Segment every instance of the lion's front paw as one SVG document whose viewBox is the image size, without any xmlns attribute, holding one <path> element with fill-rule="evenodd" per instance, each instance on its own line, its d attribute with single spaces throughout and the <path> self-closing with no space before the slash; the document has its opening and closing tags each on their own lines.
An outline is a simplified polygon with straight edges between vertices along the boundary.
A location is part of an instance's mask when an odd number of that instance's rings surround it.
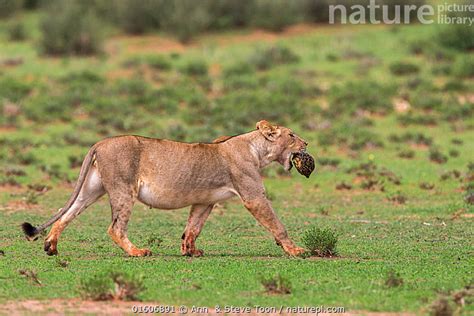
<svg viewBox="0 0 474 316">
<path fill-rule="evenodd" d="M 151 256 L 152 254 L 150 250 L 148 249 L 134 249 L 128 253 L 130 254 L 128 255 L 135 257 Z"/>
<path fill-rule="evenodd" d="M 307 251 L 303 248 L 299 247 L 291 247 L 293 248 L 289 248 L 285 249 L 285 251 L 288 255 L 293 256 L 299 256 L 306 252 Z"/>
<path fill-rule="evenodd" d="M 204 251 L 200 249 L 195 249 L 195 250 L 183 252 L 183 256 L 198 257 L 200 257 L 204 255 Z"/>
<path fill-rule="evenodd" d="M 44 244 L 44 250 L 49 256 L 58 255 L 57 246 L 57 241 L 51 240 L 53 241 L 50 241 L 46 240 Z"/>
</svg>

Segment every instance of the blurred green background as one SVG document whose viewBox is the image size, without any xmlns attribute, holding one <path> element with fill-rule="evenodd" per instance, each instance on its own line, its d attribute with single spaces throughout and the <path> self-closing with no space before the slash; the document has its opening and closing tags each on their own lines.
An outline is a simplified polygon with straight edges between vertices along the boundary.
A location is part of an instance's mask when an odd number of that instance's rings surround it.
<svg viewBox="0 0 474 316">
<path fill-rule="evenodd" d="M 472 283 L 467 271 L 472 270 L 472 220 L 474 197 L 474 27 L 466 25 L 382 25 L 328 25 L 328 5 L 338 1 L 228 0 L 177 1 L 88 0 L 80 1 L 0 0 L 0 219 L 7 226 L 0 226 L 0 247 L 19 260 L 0 259 L 0 272 L 6 273 L 4 298 L 11 298 L 19 277 L 14 270 L 31 264 L 29 256 L 39 257 L 40 244 L 25 244 L 17 225 L 29 216 L 41 223 L 66 201 L 88 147 L 105 137 L 121 134 L 133 134 L 191 142 L 209 142 L 221 135 L 232 135 L 252 130 L 261 118 L 292 128 L 311 143 L 308 149 L 317 159 L 317 172 L 308 180 L 289 175 L 277 164 L 264 170 L 267 193 L 296 241 L 307 225 L 328 225 L 340 230 L 341 261 L 288 261 L 270 239 L 235 200 L 221 206 L 229 217 L 211 217 L 209 235 L 224 236 L 220 245 L 208 237 L 202 242 L 214 255 L 234 250 L 236 257 L 215 258 L 196 261 L 204 266 L 201 277 L 206 277 L 221 260 L 237 265 L 234 269 L 222 270 L 222 279 L 229 278 L 229 288 L 215 294 L 216 282 L 210 278 L 195 299 L 204 304 L 214 304 L 218 300 L 237 300 L 246 283 L 258 289 L 252 271 L 289 268 L 297 295 L 279 299 L 251 294 L 259 302 L 273 303 L 282 300 L 295 303 L 342 302 L 354 309 L 392 311 L 421 311 L 439 292 L 450 293 Z M 78 218 L 65 238 L 70 256 L 79 256 L 77 277 L 90 273 L 87 264 L 101 266 L 104 257 L 127 267 L 140 270 L 133 261 L 124 261 L 119 249 L 115 249 L 104 231 L 109 217 L 106 203 Z M 166 244 L 158 250 L 185 271 L 188 263 L 177 257 L 179 236 L 187 214 L 183 212 L 164 216 L 171 231 L 159 231 Z M 169 279 L 161 280 L 173 294 L 145 291 L 145 300 L 162 299 L 170 304 L 190 303 L 190 296 Z M 388 266 L 402 273 L 408 286 L 392 293 L 370 279 L 381 278 Z M 49 286 L 28 291 L 23 283 L 15 295 L 24 298 L 65 297 Z M 234 236 L 227 236 L 213 221 L 223 225 L 243 221 L 249 225 L 239 236 L 240 244 L 235 246 Z M 151 211 L 139 210 L 135 220 L 146 227 L 139 234 L 156 231 L 145 218 Z M 81 227 L 89 229 L 96 243 L 107 245 L 97 250 L 92 243 L 82 244 Z M 439 4 L 443 1 L 383 0 L 378 4 Z M 318 272 L 330 288 L 308 286 L 306 280 Z M 350 284 L 353 297 L 330 279 L 331 273 L 340 273 L 342 284 Z M 371 261 L 355 275 L 344 266 L 363 260 Z M 249 252 L 275 257 L 268 261 L 239 258 Z M 51 262 L 41 256 L 40 272 L 51 271 Z M 250 271 L 241 276 L 240 259 Z M 63 286 L 74 286 L 77 280 L 71 276 Z M 232 284 L 231 279 L 244 277 L 242 284 Z M 152 272 L 161 267 L 147 261 Z M 371 294 L 385 299 L 374 303 Z M 131 220 L 131 233 L 139 231 Z M 93 214 L 103 212 L 100 222 Z M 369 3 L 355 0 L 345 4 Z M 432 264 L 439 278 L 433 277 Z M 439 237 L 441 242 L 426 242 Z"/>
</svg>

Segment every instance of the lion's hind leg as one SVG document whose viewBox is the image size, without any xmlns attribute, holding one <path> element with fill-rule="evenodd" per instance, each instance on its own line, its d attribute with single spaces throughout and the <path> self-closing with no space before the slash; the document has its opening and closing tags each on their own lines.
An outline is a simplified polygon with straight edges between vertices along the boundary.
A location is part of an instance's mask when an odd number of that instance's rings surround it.
<svg viewBox="0 0 474 316">
<path fill-rule="evenodd" d="M 105 192 L 100 177 L 96 168 L 92 168 L 89 172 L 78 196 L 71 206 L 62 217 L 59 218 L 52 227 L 48 235 L 45 239 L 44 248 L 48 255 L 57 255 L 57 245 L 59 237 L 68 224 L 88 207 L 99 199 Z"/>
<path fill-rule="evenodd" d="M 112 222 L 108 229 L 108 232 L 114 242 L 130 255 L 136 257 L 145 256 L 149 256 L 153 253 L 148 249 L 138 249 L 128 238 L 127 232 L 128 224 L 130 218 L 133 205 L 135 201 L 135 198 L 133 194 L 127 194 L 123 192 L 119 192 L 122 190 L 117 190 L 113 195 L 109 191 L 112 214 Z"/>
<path fill-rule="evenodd" d="M 203 255 L 203 251 L 195 248 L 195 241 L 199 235 L 205 222 L 213 208 L 214 205 L 192 205 L 187 225 L 184 232 L 182 236 L 182 242 L 181 249 L 182 255 L 189 256 L 194 256 L 198 257 Z"/>
</svg>

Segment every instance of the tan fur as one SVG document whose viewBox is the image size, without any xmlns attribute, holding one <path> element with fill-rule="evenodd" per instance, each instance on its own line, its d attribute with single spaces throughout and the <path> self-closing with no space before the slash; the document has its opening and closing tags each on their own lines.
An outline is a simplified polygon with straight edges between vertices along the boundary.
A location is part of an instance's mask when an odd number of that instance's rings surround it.
<svg viewBox="0 0 474 316">
<path fill-rule="evenodd" d="M 305 149 L 307 143 L 287 128 L 272 125 L 266 121 L 259 121 L 256 130 L 240 135 L 231 137 L 225 136 L 219 138 L 213 144 L 191 143 L 193 144 L 135 136 L 122 136 L 105 139 L 95 144 L 91 150 L 92 159 L 83 165 L 84 172 L 83 181 L 77 183 L 75 191 L 76 198 L 70 200 L 68 209 L 64 209 L 45 240 L 45 250 L 50 254 L 57 254 L 57 243 L 59 236 L 66 226 L 81 212 L 105 193 L 109 195 L 112 212 L 112 222 L 108 230 L 112 240 L 131 256 L 144 256 L 152 254 L 148 249 L 140 249 L 134 246 L 127 237 L 127 227 L 133 205 L 136 200 L 155 208 L 164 209 L 176 209 L 191 205 L 191 211 L 182 239 L 181 251 L 183 255 L 200 256 L 204 252 L 195 248 L 195 241 L 214 205 L 233 196 L 238 196 L 249 211 L 264 227 L 272 233 L 277 243 L 290 255 L 302 254 L 303 249 L 298 247 L 290 240 L 284 227 L 277 217 L 265 195 L 260 169 L 275 161 L 283 165 L 289 171 L 291 154 Z"/>
</svg>

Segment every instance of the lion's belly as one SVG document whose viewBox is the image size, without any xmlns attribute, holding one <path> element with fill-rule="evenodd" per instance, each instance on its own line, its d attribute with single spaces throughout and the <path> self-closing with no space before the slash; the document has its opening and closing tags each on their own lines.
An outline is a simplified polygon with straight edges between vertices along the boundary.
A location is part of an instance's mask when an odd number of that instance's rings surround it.
<svg viewBox="0 0 474 316">
<path fill-rule="evenodd" d="M 139 189 L 138 198 L 141 202 L 152 207 L 162 209 L 176 209 L 195 204 L 212 204 L 229 199 L 237 194 L 233 188 L 224 187 L 215 189 L 203 190 L 190 190 L 185 192 L 176 190 L 174 189 L 162 188 L 152 185 L 142 184 Z"/>
</svg>

